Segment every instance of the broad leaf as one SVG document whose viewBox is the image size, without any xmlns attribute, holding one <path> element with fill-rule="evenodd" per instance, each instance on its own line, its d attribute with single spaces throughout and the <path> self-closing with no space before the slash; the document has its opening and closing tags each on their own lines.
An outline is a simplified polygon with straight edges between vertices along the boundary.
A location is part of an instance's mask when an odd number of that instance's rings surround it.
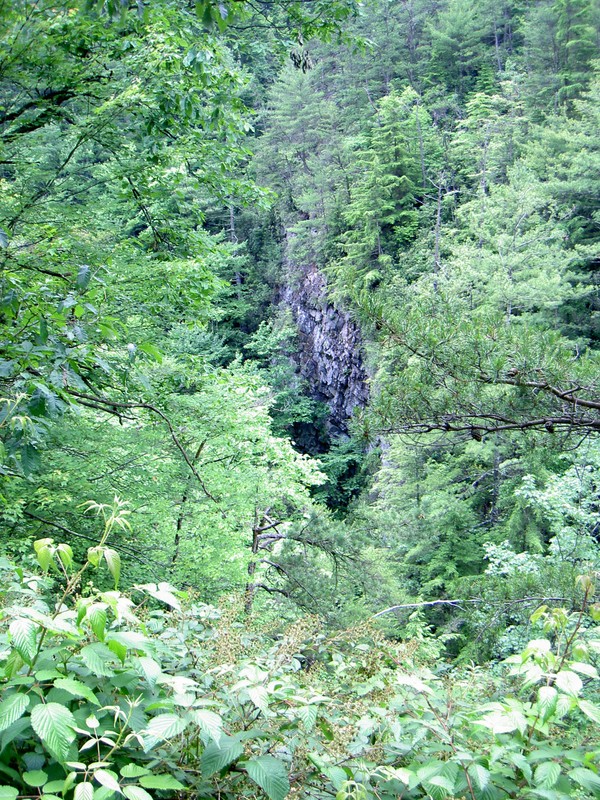
<svg viewBox="0 0 600 800">
<path fill-rule="evenodd" d="M 142 655 L 141 657 L 137 658 L 134 663 L 140 667 L 140 671 L 153 689 L 156 684 L 156 680 L 160 677 L 162 673 L 160 665 L 153 659 Z"/>
<path fill-rule="evenodd" d="M 578 767 L 568 772 L 569 778 L 577 783 L 585 789 L 597 795 L 600 793 L 600 776 L 591 770 L 583 767 Z"/>
<path fill-rule="evenodd" d="M 192 718 L 200 728 L 203 740 L 212 740 L 218 744 L 222 736 L 223 721 L 219 715 L 211 711 L 203 709 L 194 709 L 191 713 Z"/>
<path fill-rule="evenodd" d="M 102 641 L 104 639 L 107 617 L 106 611 L 103 604 L 95 603 L 90 605 L 86 612 L 86 618 L 89 622 L 92 630 L 98 639 Z"/>
<path fill-rule="evenodd" d="M 489 785 L 490 779 L 490 771 L 482 765 L 474 763 L 468 767 L 468 771 L 478 789 L 483 791 Z"/>
<path fill-rule="evenodd" d="M 151 796 L 146 790 L 139 786 L 124 786 L 123 789 L 123 794 L 130 800 L 154 800 Z"/>
<path fill-rule="evenodd" d="M 157 716 L 150 720 L 147 726 L 141 733 L 147 744 L 146 750 L 158 742 L 174 738 L 182 733 L 188 724 L 186 719 L 171 713 L 164 713 Z"/>
<path fill-rule="evenodd" d="M 76 722 L 71 712 L 59 703 L 50 703 L 37 705 L 31 712 L 31 722 L 33 728 L 48 750 L 60 761 L 64 761 L 67 757 L 70 745 L 75 740 L 75 730 Z"/>
<path fill-rule="evenodd" d="M 136 778 L 150 773 L 150 770 L 146 768 L 136 764 L 130 764 L 123 766 L 120 770 L 121 775 L 125 778 Z"/>
<path fill-rule="evenodd" d="M 269 693 L 265 686 L 251 686 L 247 688 L 247 692 L 250 699 L 257 708 L 264 713 L 268 713 L 268 703 Z"/>
<path fill-rule="evenodd" d="M 245 763 L 245 767 L 249 776 L 267 795 L 272 800 L 284 800 L 290 790 L 289 778 L 287 770 L 283 762 L 274 757 L 269 755 L 251 759 Z"/>
<path fill-rule="evenodd" d="M 29 705 L 30 701 L 30 697 L 24 694 L 17 693 L 10 696 L 0 704 L 0 732 L 5 730 L 17 720 L 21 717 Z"/>
<path fill-rule="evenodd" d="M 13 645 L 21 657 L 27 664 L 31 664 L 37 648 L 37 635 L 40 629 L 31 619 L 19 618 L 11 623 L 9 627 Z"/>
<path fill-rule="evenodd" d="M 181 790 L 186 788 L 180 781 L 169 775 L 146 775 L 139 778 L 139 782 L 144 788 L 164 790 Z"/>
<path fill-rule="evenodd" d="M 45 785 L 48 781 L 48 777 L 47 773 L 42 770 L 31 770 L 23 773 L 23 779 L 29 786 L 36 787 L 41 787 Z"/>
<path fill-rule="evenodd" d="M 118 793 L 122 793 L 121 788 L 118 782 L 116 774 L 114 772 L 104 769 L 97 769 L 93 776 L 96 781 L 102 785 Z"/>
<path fill-rule="evenodd" d="M 75 786 L 74 795 L 74 800 L 93 800 L 94 794 L 94 788 L 92 783 L 88 782 L 83 782 Z"/>
<path fill-rule="evenodd" d="M 219 745 L 213 743 L 207 746 L 201 756 L 201 767 L 203 775 L 207 778 L 234 762 L 243 754 L 244 750 L 243 746 L 235 737 L 223 736 L 220 741 Z"/>
<path fill-rule="evenodd" d="M 558 697 L 558 692 L 553 686 L 541 686 L 538 692 L 538 705 L 541 715 L 542 721 L 548 720 L 554 713 L 556 709 Z"/>
<path fill-rule="evenodd" d="M 104 677 L 110 677 L 114 675 L 114 671 L 110 665 L 114 658 L 114 655 L 108 647 L 101 643 L 94 643 L 83 648 L 80 652 L 81 657 L 85 664 L 91 672 L 97 676 Z"/>
<path fill-rule="evenodd" d="M 578 702 L 578 706 L 581 711 L 588 717 L 595 722 L 600 725 L 600 707 L 597 706 L 585 700 L 581 699 Z"/>
<path fill-rule="evenodd" d="M 583 686 L 581 679 L 576 673 L 569 670 L 563 670 L 555 675 L 555 685 L 562 691 L 572 696 L 577 696 L 581 690 Z"/>
<path fill-rule="evenodd" d="M 561 772 L 561 768 L 559 764 L 553 761 L 541 763 L 534 771 L 534 782 L 537 787 L 552 788 L 557 782 Z"/>
<path fill-rule="evenodd" d="M 71 678 L 61 678 L 54 681 L 54 686 L 67 692 L 75 697 L 83 698 L 95 705 L 101 705 L 91 689 L 81 682 Z"/>
<path fill-rule="evenodd" d="M 592 665 L 588 663 L 584 662 L 570 662 L 569 665 L 571 670 L 590 678 L 597 679 L 599 677 L 597 669 Z"/>
<path fill-rule="evenodd" d="M 104 556 L 109 570 L 114 580 L 116 589 L 118 584 L 121 572 L 121 559 L 119 553 L 113 549 L 105 548 L 104 551 Z"/>
</svg>

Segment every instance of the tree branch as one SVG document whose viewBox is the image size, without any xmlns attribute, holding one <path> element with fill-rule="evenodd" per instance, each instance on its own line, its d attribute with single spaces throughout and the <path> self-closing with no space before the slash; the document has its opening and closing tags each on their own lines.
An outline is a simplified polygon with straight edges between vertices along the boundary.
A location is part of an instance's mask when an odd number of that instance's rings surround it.
<svg viewBox="0 0 600 800">
<path fill-rule="evenodd" d="M 24 510 L 23 514 L 28 517 L 55 528 L 69 535 L 89 541 L 97 545 L 98 539 L 96 538 L 71 529 L 57 522 L 43 518 L 36 514 L 28 510 Z M 127 557 L 142 563 L 152 566 L 157 566 L 163 569 L 166 565 L 159 562 L 141 557 L 132 552 L 126 547 L 120 544 L 112 543 L 111 546 L 118 550 L 121 550 Z"/>
<path fill-rule="evenodd" d="M 81 400 L 87 401 L 87 405 L 107 413 L 111 413 L 111 408 L 115 410 L 119 408 L 132 409 L 145 409 L 150 411 L 160 417 L 167 426 L 170 435 L 173 442 L 183 457 L 188 467 L 197 480 L 205 495 L 218 505 L 220 501 L 209 491 L 185 448 L 179 439 L 171 422 L 165 413 L 152 404 L 143 402 L 135 403 L 112 400 L 98 396 L 85 394 L 72 389 L 67 389 L 68 394 Z"/>
<path fill-rule="evenodd" d="M 436 606 L 441 605 L 448 605 L 460 608 L 463 604 L 474 604 L 501 605 L 508 606 L 531 602 L 569 602 L 569 598 L 559 597 L 541 597 L 531 596 L 507 602 L 501 601 L 497 603 L 490 602 L 489 600 L 481 598 L 425 601 L 421 602 L 396 605 L 383 610 L 372 615 L 372 619 L 391 612 L 406 609 L 411 609 Z"/>
</svg>

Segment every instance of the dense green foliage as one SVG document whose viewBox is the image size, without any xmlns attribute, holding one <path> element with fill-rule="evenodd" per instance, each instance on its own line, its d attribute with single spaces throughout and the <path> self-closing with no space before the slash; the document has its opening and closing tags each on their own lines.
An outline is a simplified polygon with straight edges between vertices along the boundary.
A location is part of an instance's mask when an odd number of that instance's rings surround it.
<svg viewBox="0 0 600 800">
<path fill-rule="evenodd" d="M 598 673 L 592 662 L 600 651 L 593 622 L 600 617 L 600 606 L 590 605 L 595 589 L 588 575 L 578 578 L 579 615 L 541 605 L 531 623 L 543 627 L 542 637 L 530 641 L 521 654 L 509 658 L 509 676 L 487 676 L 473 667 L 441 678 L 432 672 L 441 647 L 415 622 L 413 636 L 401 645 L 388 642 L 368 625 L 326 637 L 315 617 L 261 631 L 238 624 L 235 604 L 220 609 L 193 602 L 164 581 L 132 587 L 138 602 L 116 590 L 78 592 L 86 571 L 105 563 L 116 584 L 119 578 L 118 554 L 108 546 L 115 528 L 127 528 L 126 510 L 117 503 L 109 508 L 88 506 L 105 520 L 98 546 L 89 548 L 85 565 L 77 569 L 69 546 L 46 539 L 34 543 L 39 563 L 56 574 L 61 593 L 58 605 L 46 599 L 54 580 L 2 562 L 4 611 L 10 616 L 0 629 L 5 684 L 0 709 L 1 761 L 1 797 L 16 800 L 18 795 L 103 800 L 119 795 L 132 800 L 148 800 L 150 790 L 183 796 L 191 792 L 206 797 L 255 796 L 258 788 L 271 800 L 307 791 L 312 796 L 407 798 L 598 797 L 600 780 L 595 768 L 598 748 L 572 743 L 568 724 L 600 724 L 600 707 L 594 703 Z"/>
<path fill-rule="evenodd" d="M 383 460 L 371 493 L 354 506 L 347 522 L 354 533 L 367 526 L 392 557 L 406 594 L 431 599 L 464 594 L 467 578 L 486 570 L 486 549 L 507 543 L 517 553 L 546 554 L 555 534 L 545 515 L 533 509 L 525 488 L 565 485 L 572 463 L 593 471 L 599 405 L 597 312 L 598 216 L 598 7 L 592 3 L 492 4 L 414 0 L 403 4 L 381 3 L 364 13 L 355 28 L 372 46 L 363 53 L 314 45 L 314 69 L 305 75 L 284 75 L 273 88 L 257 162 L 279 196 L 286 225 L 296 233 L 290 247 L 292 260 L 314 259 L 327 271 L 333 296 L 356 313 L 370 339 L 371 402 L 355 434 L 373 443 L 383 443 Z M 465 625 L 454 616 L 448 626 Z"/>
<path fill-rule="evenodd" d="M 0 609 L 0 800 L 127 800 L 299 796 L 321 800 L 588 798 L 600 797 L 600 702 L 597 685 L 600 461 L 599 194 L 600 7 L 597 0 L 437 0 L 181 2 L 177 0 L 0 0 Z M 340 330 L 327 340 L 326 317 L 359 327 L 370 399 L 340 421 L 307 366 L 306 270 L 327 286 L 310 311 L 325 332 L 312 359 L 324 359 L 335 390 L 351 392 Z"/>
</svg>

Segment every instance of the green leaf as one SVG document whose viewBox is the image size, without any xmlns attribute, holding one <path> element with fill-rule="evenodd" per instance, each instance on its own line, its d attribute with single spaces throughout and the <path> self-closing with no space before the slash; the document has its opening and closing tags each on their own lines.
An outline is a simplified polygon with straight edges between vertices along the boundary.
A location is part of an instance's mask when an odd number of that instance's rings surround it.
<svg viewBox="0 0 600 800">
<path fill-rule="evenodd" d="M 71 712 L 60 704 L 52 702 L 35 706 L 31 713 L 31 723 L 34 730 L 48 750 L 60 761 L 64 761 L 67 757 L 70 745 L 75 739 L 75 732 L 76 722 Z"/>
<path fill-rule="evenodd" d="M 600 603 L 594 603 L 589 607 L 588 611 L 592 619 L 597 622 L 600 622 Z"/>
<path fill-rule="evenodd" d="M 48 775 L 42 770 L 32 770 L 34 771 L 23 772 L 23 779 L 29 786 L 36 787 L 41 787 L 45 785 L 48 781 Z"/>
<path fill-rule="evenodd" d="M 284 800 L 290 790 L 289 778 L 287 770 L 283 762 L 274 757 L 269 755 L 251 759 L 246 762 L 245 767 L 249 776 L 267 795 L 272 800 Z"/>
<path fill-rule="evenodd" d="M 0 800 L 16 800 L 19 793 L 19 790 L 10 786 L 0 785 Z"/>
<path fill-rule="evenodd" d="M 124 786 L 123 789 L 123 794 L 130 800 L 154 800 L 151 796 L 146 790 L 139 786 Z"/>
<path fill-rule="evenodd" d="M 585 700 L 581 699 L 578 702 L 578 706 L 581 711 L 588 717 L 593 721 L 600 725 L 600 707 L 599 707 Z"/>
<path fill-rule="evenodd" d="M 173 587 L 169 584 L 165 582 L 162 582 L 157 585 L 153 584 L 146 584 L 135 587 L 146 592 L 156 599 L 177 610 L 181 610 L 181 604 L 177 597 L 175 596 Z"/>
<path fill-rule="evenodd" d="M 13 741 L 27 730 L 30 726 L 30 717 L 21 717 L 2 732 L 0 740 L 0 753 Z"/>
<path fill-rule="evenodd" d="M 127 656 L 128 647 L 125 643 L 113 637 L 116 635 L 113 633 L 107 643 L 107 645 L 111 652 L 115 654 L 118 659 L 123 663 L 124 663 Z"/>
<path fill-rule="evenodd" d="M 531 783 L 532 775 L 532 769 L 526 757 L 521 753 L 509 753 L 508 759 L 521 771 L 529 783 Z"/>
<path fill-rule="evenodd" d="M 81 265 L 78 271 L 76 279 L 76 285 L 79 290 L 85 290 L 89 284 L 91 277 L 91 271 L 89 265 Z"/>
<path fill-rule="evenodd" d="M 396 682 L 402 685 L 411 687 L 420 693 L 431 695 L 434 693 L 433 689 L 417 676 L 409 673 L 401 673 L 396 676 Z"/>
<path fill-rule="evenodd" d="M 583 687 L 583 684 L 580 677 L 576 673 L 569 670 L 562 670 L 555 675 L 555 685 L 562 691 L 572 696 L 577 696 Z"/>
<path fill-rule="evenodd" d="M 17 720 L 21 717 L 29 705 L 31 699 L 26 695 L 17 693 L 10 696 L 0 704 L 0 732 L 5 730 Z"/>
<path fill-rule="evenodd" d="M 76 628 L 61 615 L 53 617 L 42 613 L 33 608 L 25 608 L 22 613 L 30 618 L 34 622 L 54 633 L 66 634 L 68 636 L 75 638 L 79 638 L 79 634 Z"/>
<path fill-rule="evenodd" d="M 544 722 L 550 718 L 554 713 L 556 709 L 558 697 L 558 692 L 553 686 L 541 686 L 538 692 L 538 705 L 540 712 L 542 721 Z"/>
<path fill-rule="evenodd" d="M 105 548 L 104 551 L 104 556 L 109 570 L 114 580 L 116 590 L 121 572 L 121 559 L 119 553 L 113 549 Z"/>
<path fill-rule="evenodd" d="M 141 732 L 142 736 L 146 739 L 157 741 L 162 741 L 170 739 L 181 734 L 187 725 L 187 720 L 172 713 L 164 713 L 157 716 L 150 720 L 146 728 Z"/>
<path fill-rule="evenodd" d="M 511 709 L 502 709 L 487 715 L 478 720 L 476 724 L 482 725 L 491 729 L 494 734 L 500 734 L 509 733 L 516 730 L 523 732 L 527 726 L 527 722 L 525 718 L 521 713 Z"/>
<path fill-rule="evenodd" d="M 100 786 L 94 789 L 94 800 L 115 800 L 115 795 L 114 791 L 104 786 Z"/>
<path fill-rule="evenodd" d="M 549 789 L 555 785 L 561 773 L 561 768 L 559 764 L 553 761 L 541 763 L 534 771 L 534 782 L 536 786 Z"/>
<path fill-rule="evenodd" d="M 570 662 L 569 665 L 571 670 L 590 678 L 597 679 L 599 678 L 598 672 L 594 666 L 588 663 L 582 662 Z"/>
<path fill-rule="evenodd" d="M 94 796 L 94 788 L 92 782 L 83 782 L 75 786 L 74 795 L 74 800 L 93 800 Z"/>
<path fill-rule="evenodd" d="M 114 671 L 109 664 L 114 660 L 114 655 L 110 649 L 105 645 L 101 643 L 95 643 L 81 649 L 80 654 L 83 661 L 90 671 L 97 676 L 104 677 L 110 677 L 114 675 Z"/>
<path fill-rule="evenodd" d="M 185 786 L 175 778 L 169 775 L 148 775 L 140 777 L 139 782 L 143 787 L 151 789 L 168 790 L 180 790 L 185 789 Z"/>
<path fill-rule="evenodd" d="M 585 789 L 598 795 L 600 788 L 600 776 L 591 770 L 583 767 L 577 767 L 567 773 L 569 778 L 577 783 Z"/>
<path fill-rule="evenodd" d="M 327 720 L 321 718 L 318 722 L 318 726 L 327 742 L 331 742 L 335 738 L 335 734 L 332 727 Z"/>
<path fill-rule="evenodd" d="M 103 604 L 95 603 L 90 605 L 86 612 L 86 619 L 88 619 L 93 632 L 100 641 L 104 640 L 106 626 L 107 614 Z"/>
<path fill-rule="evenodd" d="M 468 771 L 475 783 L 478 789 L 482 791 L 489 785 L 490 779 L 490 771 L 486 768 L 479 764 L 474 763 L 468 767 Z"/>
<path fill-rule="evenodd" d="M 443 790 L 452 794 L 454 793 L 454 782 L 449 778 L 442 775 L 434 775 L 422 781 L 423 788 L 430 792 L 432 786 Z"/>
<path fill-rule="evenodd" d="M 94 772 L 93 777 L 100 784 L 118 793 L 122 793 L 121 788 L 118 782 L 116 774 L 109 770 L 103 769 L 99 769 Z"/>
<path fill-rule="evenodd" d="M 135 631 L 111 631 L 108 636 L 107 645 L 112 650 L 112 644 L 116 642 L 126 649 L 123 655 L 123 661 L 126 654 L 127 650 L 140 650 L 147 653 L 153 649 L 150 641 L 147 637 L 140 633 Z M 121 652 L 118 648 L 115 652 L 118 654 Z"/>
<path fill-rule="evenodd" d="M 219 745 L 212 743 L 207 746 L 201 756 L 201 768 L 203 775 L 207 778 L 220 771 L 235 761 L 243 754 L 244 750 L 243 746 L 236 738 L 228 736 L 222 736 Z"/>
<path fill-rule="evenodd" d="M 99 546 L 89 547 L 87 553 L 87 559 L 90 564 L 95 567 L 98 567 L 103 553 L 103 548 Z"/>
<path fill-rule="evenodd" d="M 149 774 L 150 774 L 150 770 L 146 768 L 136 764 L 130 764 L 123 766 L 120 770 L 121 775 L 125 778 L 134 778 Z"/>
<path fill-rule="evenodd" d="M 533 623 L 537 622 L 546 612 L 548 608 L 547 605 L 542 605 L 533 612 L 530 617 L 530 621 Z"/>
<path fill-rule="evenodd" d="M 21 777 L 17 771 L 4 763 L 0 761 L 0 771 L 13 779 L 13 782 L 20 783 Z"/>
<path fill-rule="evenodd" d="M 67 692 L 75 697 L 83 698 L 95 705 L 101 705 L 93 692 L 89 687 L 77 680 L 70 678 L 62 678 L 54 681 L 54 686 Z"/>
<path fill-rule="evenodd" d="M 221 738 L 223 733 L 222 729 L 223 725 L 222 718 L 214 712 L 203 709 L 194 709 L 190 714 L 194 722 L 199 726 L 204 739 L 205 737 L 219 744 Z"/>
<path fill-rule="evenodd" d="M 248 695 L 253 704 L 261 711 L 266 714 L 268 714 L 268 702 L 269 694 L 267 688 L 259 685 L 257 686 L 251 686 L 247 688 Z"/>
<path fill-rule="evenodd" d="M 138 349 L 148 355 L 152 357 L 157 363 L 162 363 L 163 359 L 163 355 L 157 347 L 150 343 L 146 342 L 138 345 Z"/>
<path fill-rule="evenodd" d="M 162 675 L 161 667 L 153 658 L 142 656 L 134 660 L 135 662 L 140 668 L 141 673 L 148 682 L 148 683 L 153 689 L 156 684 L 157 679 Z"/>
<path fill-rule="evenodd" d="M 44 791 L 52 793 L 62 793 L 64 786 L 64 778 L 59 780 L 53 780 L 44 785 Z"/>
<path fill-rule="evenodd" d="M 53 561 L 53 556 L 51 551 L 48 546 L 44 546 L 36 551 L 36 556 L 39 564 L 44 572 L 47 572 L 51 565 Z"/>
<path fill-rule="evenodd" d="M 40 629 L 31 619 L 19 618 L 11 623 L 9 627 L 13 645 L 21 657 L 27 664 L 31 664 L 37 648 L 37 635 Z"/>
<path fill-rule="evenodd" d="M 68 544 L 62 543 L 57 546 L 56 552 L 59 558 L 64 567 L 68 570 L 71 566 L 73 562 L 73 553 L 71 548 Z"/>
<path fill-rule="evenodd" d="M 297 709 L 297 713 L 299 718 L 303 723 L 307 731 L 312 731 L 316 723 L 319 707 L 315 704 L 307 704 L 309 705 L 302 706 Z"/>
</svg>

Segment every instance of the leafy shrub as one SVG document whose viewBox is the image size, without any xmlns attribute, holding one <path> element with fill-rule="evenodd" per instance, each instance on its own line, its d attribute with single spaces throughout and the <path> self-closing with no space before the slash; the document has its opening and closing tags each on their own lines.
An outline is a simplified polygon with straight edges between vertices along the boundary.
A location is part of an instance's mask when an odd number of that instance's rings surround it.
<svg viewBox="0 0 600 800">
<path fill-rule="evenodd" d="M 541 606 L 531 623 L 542 627 L 542 636 L 508 660 L 509 675 L 480 668 L 438 669 L 440 650 L 417 631 L 407 643 L 391 642 L 369 624 L 328 636 L 314 616 L 299 620 L 285 629 L 262 630 L 241 622 L 234 603 L 222 609 L 201 605 L 164 583 L 137 585 L 129 596 L 116 590 L 99 591 L 81 580 L 91 567 L 106 564 L 116 583 L 120 574 L 118 559 L 107 543 L 114 526 L 127 526 L 126 510 L 117 502 L 111 507 L 91 505 L 104 519 L 104 533 L 83 567 L 76 569 L 68 546 L 45 539 L 34 543 L 38 560 L 47 573 L 43 576 L 1 560 L 3 614 L 0 623 L 0 665 L 3 671 L 0 727 L 0 798 L 32 797 L 44 800 L 145 800 L 157 796 L 240 798 L 264 794 L 271 800 L 300 795 L 347 800 L 544 798 L 548 800 L 600 797 L 596 658 L 600 652 L 596 623 L 600 616 L 591 577 L 581 576 L 578 586 L 580 609 L 575 613 Z"/>
</svg>

